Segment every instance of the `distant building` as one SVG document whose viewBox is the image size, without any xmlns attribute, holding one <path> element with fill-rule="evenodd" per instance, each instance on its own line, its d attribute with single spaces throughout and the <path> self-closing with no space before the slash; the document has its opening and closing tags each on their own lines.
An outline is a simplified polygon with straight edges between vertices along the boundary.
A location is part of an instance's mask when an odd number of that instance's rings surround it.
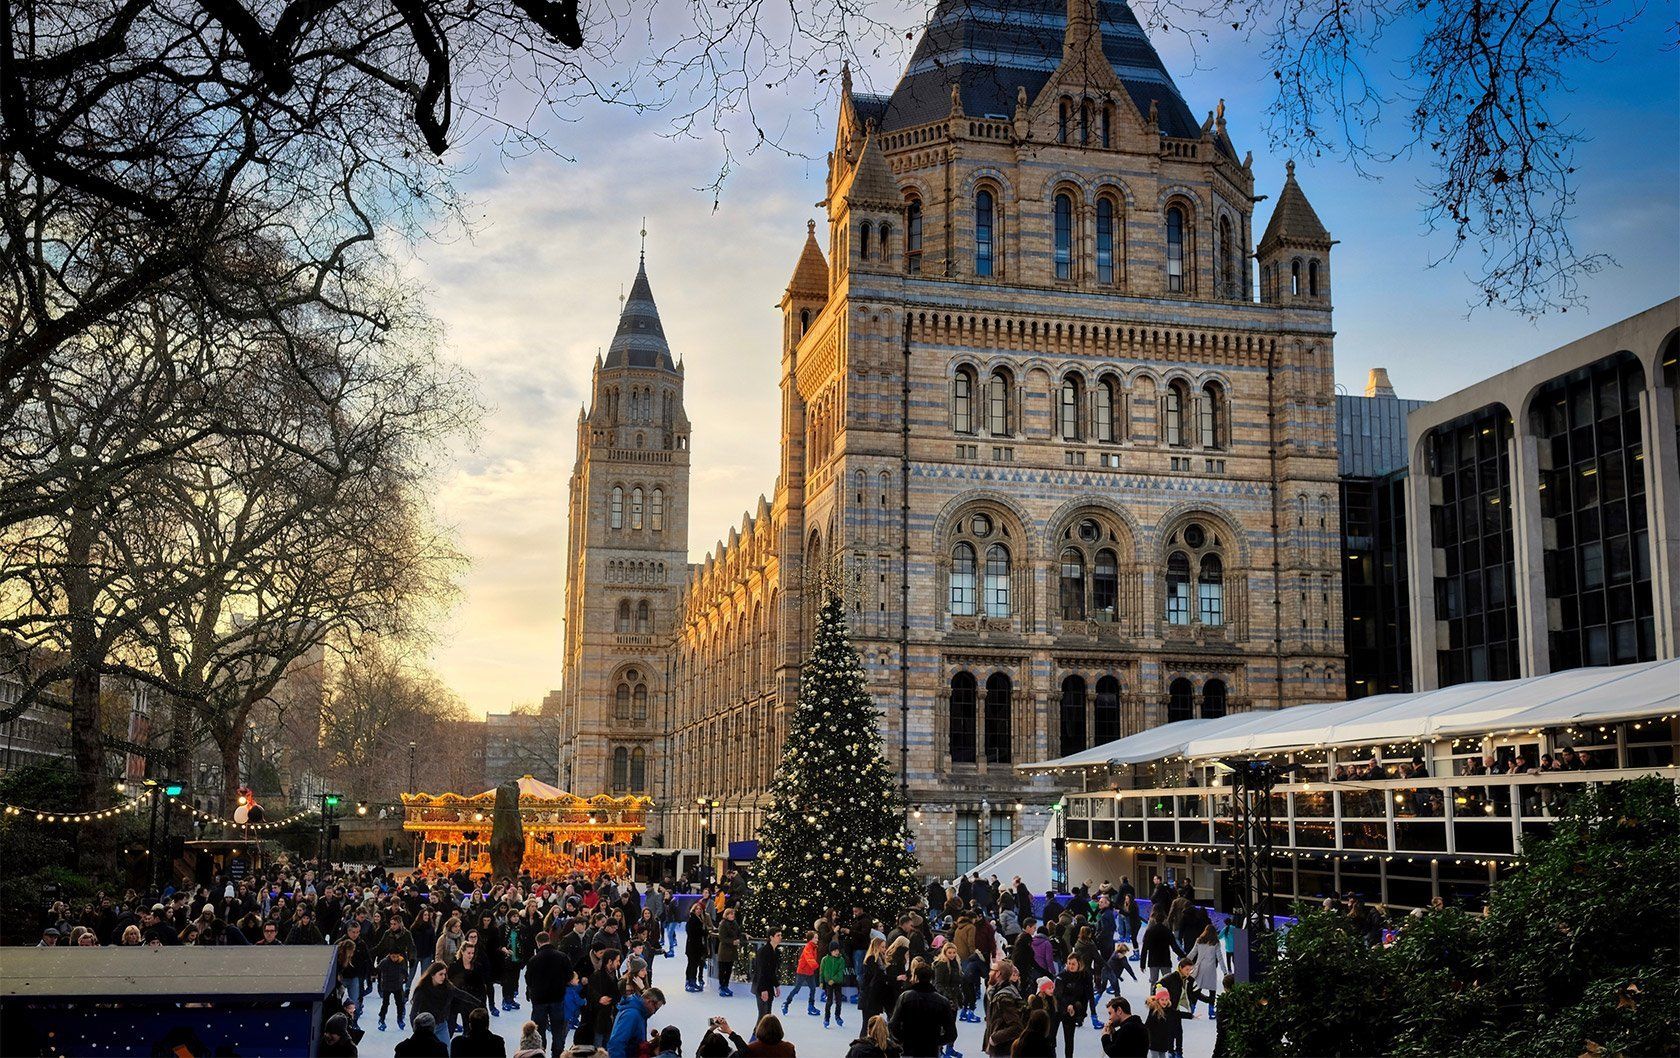
<svg viewBox="0 0 1680 1058">
<path fill-rule="evenodd" d="M 0 776 L 34 764 L 55 760 L 70 761 L 73 755 L 70 705 L 55 686 L 38 696 L 32 704 L 16 718 L 0 721 Z M 151 688 L 125 680 L 107 677 L 103 694 L 105 712 L 108 719 L 122 715 L 115 710 L 126 709 L 128 715 L 121 728 L 129 733 L 129 739 L 107 738 L 105 775 L 113 781 L 136 781 L 146 775 L 144 750 L 151 748 L 145 738 L 135 739 L 135 733 L 148 734 L 152 695 Z M 12 708 L 22 699 L 26 675 L 10 672 L 0 676 L 0 713 Z M 107 723 L 108 730 L 119 730 L 115 718 Z"/>
<path fill-rule="evenodd" d="M 1409 592 L 1414 684 L 1420 690 L 1474 681 L 1528 677 L 1578 667 L 1674 658 L 1680 649 L 1680 438 L 1677 434 L 1677 350 L 1680 346 L 1680 298 L 1664 303 L 1414 411 L 1408 419 L 1412 473 L 1407 483 L 1409 567 L 1429 574 L 1413 577 Z"/>
<path fill-rule="evenodd" d="M 1407 446 L 1406 415 L 1426 405 L 1426 401 L 1397 399 L 1385 368 L 1371 368 L 1364 396 L 1337 396 L 1343 585 L 1343 631 L 1346 650 L 1345 693 L 1350 699 L 1411 689 L 1411 676 L 1406 565 L 1405 488 Z"/>
</svg>

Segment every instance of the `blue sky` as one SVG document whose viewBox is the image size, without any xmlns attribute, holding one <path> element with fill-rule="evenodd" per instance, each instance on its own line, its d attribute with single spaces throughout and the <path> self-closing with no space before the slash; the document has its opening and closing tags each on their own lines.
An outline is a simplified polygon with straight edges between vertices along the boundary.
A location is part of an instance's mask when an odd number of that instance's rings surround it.
<svg viewBox="0 0 1680 1058">
<path fill-rule="evenodd" d="M 559 684 L 566 480 L 574 458 L 577 412 L 587 393 L 592 359 L 614 333 L 619 293 L 635 274 L 638 233 L 646 216 L 649 278 L 674 352 L 687 364 L 687 407 L 694 424 L 691 554 L 701 556 L 773 484 L 776 463 L 779 318 L 775 308 L 823 192 L 824 157 L 833 139 L 834 88 L 797 81 L 760 97 L 757 118 L 780 145 L 734 156 L 715 206 L 711 189 L 725 154 L 715 134 L 673 135 L 670 114 L 588 104 L 571 119 L 538 125 L 557 153 L 502 158 L 485 138 L 459 155 L 471 222 L 417 248 L 413 265 L 446 329 L 450 353 L 476 374 L 491 411 L 475 444 L 458 451 L 437 499 L 473 562 L 462 604 L 446 622 L 433 657 L 440 673 L 478 712 L 534 701 Z M 1613 59 L 1577 70 L 1572 93 L 1553 100 L 1553 113 L 1576 120 L 1588 139 L 1578 148 L 1579 190 L 1572 233 L 1581 251 L 1611 254 L 1617 263 L 1585 281 L 1586 308 L 1535 320 L 1471 306 L 1470 258 L 1432 268 L 1451 236 L 1425 234 L 1417 184 L 1429 171 L 1408 159 L 1382 166 L 1372 181 L 1338 158 L 1297 156 L 1300 183 L 1340 245 L 1335 249 L 1337 377 L 1347 391 L 1361 392 L 1369 367 L 1386 366 L 1401 397 L 1439 397 L 1680 293 L 1680 55 L 1670 48 L 1674 5 L 1653 5 L 1628 29 Z M 1237 150 L 1253 150 L 1258 192 L 1274 197 L 1258 207 L 1257 233 L 1281 184 L 1289 148 L 1269 146 L 1262 124 L 1272 79 L 1255 44 L 1226 29 L 1191 50 L 1180 35 L 1155 33 L 1155 42 L 1193 112 L 1202 116 L 1223 97 Z M 884 54 L 856 71 L 870 90 L 889 91 L 907 54 Z M 729 126 L 732 143 L 751 142 L 751 124 L 738 116 Z"/>
</svg>

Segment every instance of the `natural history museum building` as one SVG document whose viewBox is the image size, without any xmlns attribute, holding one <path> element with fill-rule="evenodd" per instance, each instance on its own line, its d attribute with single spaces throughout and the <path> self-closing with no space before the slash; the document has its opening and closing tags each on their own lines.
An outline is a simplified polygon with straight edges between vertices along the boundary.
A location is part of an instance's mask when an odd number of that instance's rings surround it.
<svg viewBox="0 0 1680 1058">
<path fill-rule="evenodd" d="M 860 94 L 844 75 L 823 226 L 811 225 L 782 298 L 780 470 L 773 489 L 696 564 L 688 562 L 690 427 L 683 408 L 683 370 L 672 359 L 645 270 L 638 273 L 608 355 L 597 363 L 571 482 L 560 783 L 567 788 L 646 792 L 656 799 L 650 844 L 698 849 L 704 821 L 726 841 L 751 838 L 790 718 L 816 609 L 813 570 L 841 570 L 854 636 L 880 707 L 888 758 L 904 778 L 923 865 L 944 876 L 1010 844 L 1061 794 L 1054 778 L 1018 774 L 1015 764 L 1057 757 L 1165 722 L 1341 697 L 1343 682 L 1330 237 L 1289 167 L 1256 242 L 1256 173 L 1229 136 L 1222 103 L 1198 120 L 1125 3 L 1095 0 L 945 0 L 891 96 Z"/>
</svg>

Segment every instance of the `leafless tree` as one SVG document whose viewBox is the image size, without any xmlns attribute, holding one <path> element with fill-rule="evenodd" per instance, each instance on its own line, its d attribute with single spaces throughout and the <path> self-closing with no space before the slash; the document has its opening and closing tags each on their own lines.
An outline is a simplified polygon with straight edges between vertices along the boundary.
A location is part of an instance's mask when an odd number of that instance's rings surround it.
<svg viewBox="0 0 1680 1058">
<path fill-rule="evenodd" d="M 466 710 L 453 693 L 401 645 L 375 643 L 346 658 L 332 679 L 323 737 L 329 772 L 337 787 L 356 800 L 392 799 L 404 784 L 407 746 L 410 740 L 427 747 L 428 755 L 437 752 L 437 740 L 449 747 L 448 726 L 467 721 Z M 427 773 L 434 771 L 429 759 Z"/>
<path fill-rule="evenodd" d="M 201 573 L 192 591 L 175 593 L 139 626 L 140 664 L 164 679 L 183 708 L 181 745 L 196 744 L 200 728 L 221 752 L 226 803 L 232 803 L 248 723 L 255 708 L 274 693 L 293 663 L 324 648 L 337 655 L 352 653 L 367 635 L 414 641 L 428 638 L 431 619 L 454 590 L 451 576 L 462 560 L 430 523 L 415 470 L 406 454 L 438 436 L 456 412 L 448 385 L 437 385 L 431 374 L 405 366 L 389 383 L 402 391 L 382 394 L 374 409 L 358 408 L 342 391 L 360 381 L 345 376 L 334 381 L 341 391 L 320 407 L 271 392 L 245 394 L 254 415 L 275 420 L 235 443 L 216 443 L 166 465 L 170 473 L 148 508 L 150 531 L 135 535 L 143 562 L 154 552 Z M 286 422 L 296 434 L 319 432 L 340 449 L 329 474 L 316 462 L 265 443 Z M 321 410 L 333 413 L 333 427 L 309 421 Z"/>
<path fill-rule="evenodd" d="M 0 241 L 9 269 L 0 293 L 0 388 L 23 391 L 54 350 L 129 307 L 165 291 L 205 294 L 231 319 L 261 318 L 307 303 L 357 326 L 379 326 L 334 298 L 338 275 L 380 256 L 379 233 L 415 234 L 456 204 L 445 152 L 467 125 L 495 128 L 520 147 L 542 147 L 518 116 L 548 107 L 569 118 L 584 99 L 640 108 L 675 107 L 679 124 L 751 107 L 754 88 L 809 70 L 814 57 L 852 48 L 858 28 L 886 35 L 847 0 L 821 0 L 781 18 L 761 0 L 645 5 L 575 0 L 269 0 L 4 0 L 0 24 Z M 276 251 L 253 260 L 248 250 L 262 243 Z"/>
<path fill-rule="evenodd" d="M 1297 154 L 1346 158 L 1367 171 L 1411 153 L 1426 157 L 1434 175 L 1420 185 L 1423 215 L 1430 228 L 1451 232 L 1451 246 L 1435 263 L 1467 263 L 1477 302 L 1533 316 L 1582 304 L 1581 280 L 1610 262 L 1604 253 L 1576 248 L 1570 225 L 1578 184 L 1575 149 L 1582 136 L 1581 117 L 1553 110 L 1581 73 L 1613 57 L 1624 30 L 1640 11 L 1631 0 L 1143 0 L 1138 6 L 1147 24 L 1173 27 L 1201 39 L 1226 27 L 1261 40 L 1277 91 L 1268 113 L 1272 146 Z M 1397 111 L 1404 121 L 1382 123 Z"/>
<path fill-rule="evenodd" d="M 413 635 L 432 602 L 447 593 L 453 553 L 432 525 L 423 500 L 432 458 L 470 419 L 474 409 L 459 374 L 434 362 L 426 335 L 390 328 L 378 343 L 291 319 L 288 332 L 249 326 L 205 336 L 179 319 L 157 318 L 139 343 L 124 335 L 98 347 L 65 346 L 6 432 L 17 478 L 63 481 L 72 500 L 63 510 L 51 502 L 0 530 L 0 629 L 47 660 L 33 665 L 15 715 L 53 683 L 69 682 L 77 765 L 90 803 L 98 803 L 100 679 L 116 674 L 154 685 L 174 703 L 172 764 L 177 771 L 202 732 L 221 747 L 230 792 L 250 711 L 272 691 L 291 662 L 325 644 L 344 649 L 360 634 Z M 112 449 L 143 435 L 147 458 L 118 473 Z M 213 383 L 216 425 L 206 429 L 186 405 Z M 134 399 L 148 385 L 169 399 Z M 85 466 L 97 487 L 74 476 Z"/>
</svg>

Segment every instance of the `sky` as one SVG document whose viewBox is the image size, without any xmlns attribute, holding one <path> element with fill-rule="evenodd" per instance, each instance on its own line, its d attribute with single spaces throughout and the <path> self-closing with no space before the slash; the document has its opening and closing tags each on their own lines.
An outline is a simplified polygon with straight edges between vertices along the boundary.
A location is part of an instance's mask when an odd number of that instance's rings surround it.
<svg viewBox="0 0 1680 1058">
<path fill-rule="evenodd" d="M 777 143 L 748 153 L 754 123 L 740 114 L 718 132 L 675 132 L 671 113 L 591 103 L 535 123 L 552 151 L 505 156 L 487 136 L 468 144 L 457 158 L 469 221 L 413 248 L 413 268 L 447 334 L 448 353 L 476 376 L 488 414 L 472 443 L 459 445 L 443 471 L 435 506 L 471 560 L 460 602 L 439 628 L 432 664 L 476 713 L 536 702 L 560 684 L 567 478 L 573 466 L 578 412 L 587 397 L 593 360 L 613 337 L 621 294 L 634 276 L 644 222 L 649 279 L 673 353 L 686 365 L 686 407 L 694 428 L 689 549 L 698 559 L 774 485 L 778 435 L 779 299 L 821 198 L 837 90 L 827 77 L 792 81 L 757 99 L 753 116 Z M 1224 98 L 1229 131 L 1239 151 L 1253 150 L 1258 193 L 1272 196 L 1257 208 L 1258 235 L 1294 156 L 1303 188 L 1334 238 L 1337 384 L 1362 393 L 1368 368 L 1384 365 L 1401 397 L 1429 399 L 1446 394 L 1680 294 L 1680 55 L 1670 45 L 1672 5 L 1652 5 L 1627 29 L 1613 57 L 1580 70 L 1552 110 L 1583 129 L 1572 231 L 1579 249 L 1611 255 L 1615 262 L 1583 283 L 1586 307 L 1531 320 L 1497 309 L 1475 309 L 1468 260 L 1432 266 L 1448 247 L 1448 236 L 1425 232 L 1418 186 L 1429 170 L 1411 158 L 1376 167 L 1374 180 L 1336 157 L 1317 158 L 1268 141 L 1264 122 L 1272 78 L 1257 45 L 1226 29 L 1195 43 L 1173 32 L 1151 34 L 1192 111 L 1200 117 Z M 887 50 L 855 67 L 860 89 L 888 92 L 908 54 Z"/>
</svg>

